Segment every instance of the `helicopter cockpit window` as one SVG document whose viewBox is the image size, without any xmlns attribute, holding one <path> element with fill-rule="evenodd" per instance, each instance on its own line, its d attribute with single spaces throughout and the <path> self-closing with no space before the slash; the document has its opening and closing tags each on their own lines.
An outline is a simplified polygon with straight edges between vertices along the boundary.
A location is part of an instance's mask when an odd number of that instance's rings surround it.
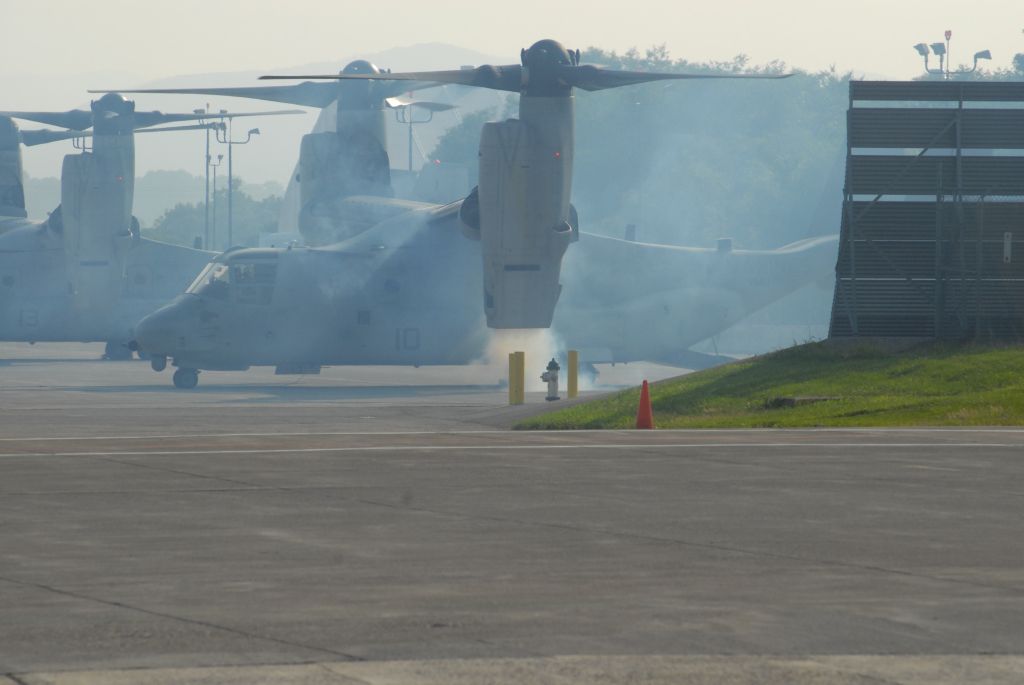
<svg viewBox="0 0 1024 685">
<path fill-rule="evenodd" d="M 228 280 L 230 275 L 229 267 L 223 263 L 212 262 L 206 267 L 185 292 L 218 299 L 227 299 L 229 290 Z"/>
<path fill-rule="evenodd" d="M 244 304 L 258 304 L 265 305 L 271 303 L 277 268 L 276 263 L 255 262 L 257 263 L 232 263 L 231 268 L 231 281 L 235 300 Z"/>
</svg>

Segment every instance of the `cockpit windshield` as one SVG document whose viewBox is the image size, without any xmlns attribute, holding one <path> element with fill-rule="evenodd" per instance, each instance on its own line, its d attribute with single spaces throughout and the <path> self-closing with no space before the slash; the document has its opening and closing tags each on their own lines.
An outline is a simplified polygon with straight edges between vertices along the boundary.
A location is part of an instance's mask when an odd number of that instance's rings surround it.
<svg viewBox="0 0 1024 685">
<path fill-rule="evenodd" d="M 186 293 L 208 296 L 218 299 L 226 299 L 228 294 L 228 282 L 230 271 L 226 264 L 211 261 L 203 270 L 186 291 Z"/>
<path fill-rule="evenodd" d="M 185 292 L 221 300 L 231 299 L 244 304 L 269 304 L 272 299 L 277 269 L 276 263 L 260 261 L 254 262 L 233 261 L 227 264 L 220 262 L 212 262 L 203 270 Z"/>
</svg>

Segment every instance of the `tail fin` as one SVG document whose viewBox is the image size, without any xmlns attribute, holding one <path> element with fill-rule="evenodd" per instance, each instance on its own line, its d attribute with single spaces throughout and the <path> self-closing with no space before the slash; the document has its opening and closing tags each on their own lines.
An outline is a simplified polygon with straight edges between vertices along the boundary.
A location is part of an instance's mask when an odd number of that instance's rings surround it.
<svg viewBox="0 0 1024 685">
<path fill-rule="evenodd" d="M 23 218 L 27 217 L 25 204 L 21 150 L 21 136 L 18 128 L 9 117 L 0 117 L 0 217 L 14 217 Z"/>
</svg>

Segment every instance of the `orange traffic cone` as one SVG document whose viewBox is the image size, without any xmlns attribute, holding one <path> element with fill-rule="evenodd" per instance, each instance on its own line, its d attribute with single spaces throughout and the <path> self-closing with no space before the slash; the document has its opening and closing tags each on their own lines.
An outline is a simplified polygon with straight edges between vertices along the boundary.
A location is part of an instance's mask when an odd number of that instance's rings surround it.
<svg viewBox="0 0 1024 685">
<path fill-rule="evenodd" d="M 644 379 L 641 389 L 640 400 L 637 413 L 636 424 L 636 429 L 654 429 L 654 423 L 650 397 L 649 392 L 648 381 Z"/>
</svg>

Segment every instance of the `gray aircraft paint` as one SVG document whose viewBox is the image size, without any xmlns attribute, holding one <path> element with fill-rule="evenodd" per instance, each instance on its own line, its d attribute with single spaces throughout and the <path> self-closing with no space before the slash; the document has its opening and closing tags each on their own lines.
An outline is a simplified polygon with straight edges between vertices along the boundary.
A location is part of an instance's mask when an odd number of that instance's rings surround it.
<svg viewBox="0 0 1024 685">
<path fill-rule="evenodd" d="M 174 359 L 186 387 L 195 384 L 194 368 L 242 368 L 252 364 L 301 365 L 340 364 L 426 364 L 478 360 L 484 349 L 486 328 L 474 314 L 482 312 L 489 328 L 547 328 L 551 323 L 561 290 L 560 267 L 568 245 L 579 237 L 577 218 L 570 202 L 573 156 L 573 84 L 592 90 L 690 75 L 606 71 L 579 65 L 579 56 L 550 41 L 541 41 L 523 53 L 523 66 L 483 67 L 471 71 L 365 75 L 347 74 L 329 78 L 451 82 L 520 92 L 520 118 L 485 125 L 481 138 L 480 187 L 465 200 L 446 207 L 416 207 L 383 198 L 350 197 L 337 201 L 338 217 L 347 217 L 342 232 L 364 231 L 353 239 L 322 250 L 278 252 L 276 258 L 240 251 L 224 256 L 232 274 L 252 269 L 251 259 L 277 259 L 279 281 L 273 301 L 261 307 L 227 294 L 214 298 L 203 285 L 139 323 L 138 342 L 149 353 Z M 673 350 L 645 345 L 644 322 L 654 317 L 703 315 L 712 330 L 691 323 L 683 336 L 674 321 L 664 333 L 677 338 L 677 351 L 712 334 L 832 268 L 835 239 L 824 239 L 776 251 L 743 252 L 677 249 L 590 237 L 575 249 L 579 267 L 565 287 L 584 293 L 612 273 L 632 277 L 634 267 L 640 272 L 640 297 L 592 305 L 583 294 L 563 308 L 562 333 L 590 347 L 605 347 L 613 359 L 631 358 L 637 350 L 656 356 Z M 342 282 L 332 275 L 327 254 L 349 260 Z M 335 282 L 328 299 L 313 296 L 316 282 Z M 406 310 L 398 294 L 411 286 L 420 291 Z M 267 329 L 240 332 L 243 318 Z M 454 275 L 458 287 L 453 292 L 437 286 Z M 464 236 L 477 241 L 476 252 L 466 250 Z M 793 264 L 801 258 L 809 268 L 802 273 Z M 304 327 L 293 317 L 305 309 Z M 301 270 L 292 266 L 298 259 L 307 261 Z M 369 221 L 350 221 L 361 214 L 371 217 Z M 416 274 L 412 281 L 403 281 L 401 274 Z M 739 269 L 743 277 L 728 278 Z"/>
<path fill-rule="evenodd" d="M 166 115 L 154 112 L 135 112 L 133 104 L 112 93 L 93 103 L 91 112 L 76 110 L 64 113 L 20 112 L 19 117 L 57 125 L 94 126 L 94 131 L 46 132 L 52 140 L 91 135 L 91 149 L 64 157 L 61 179 L 61 203 L 43 223 L 15 217 L 0 220 L 0 340 L 33 342 L 50 341 L 106 342 L 108 356 L 126 356 L 136 322 L 181 292 L 213 254 L 141 238 L 137 221 L 131 215 L 134 181 L 134 130 L 169 122 L 198 120 L 196 115 Z M 10 154 L 10 144 L 3 147 L 6 174 L 21 178 L 14 166 L 21 156 Z M 23 132 L 20 137 L 7 136 L 4 141 L 22 140 L 31 132 Z"/>
<path fill-rule="evenodd" d="M 222 298 L 202 289 L 182 295 L 139 323 L 137 343 L 150 354 L 168 356 L 182 369 L 236 370 L 262 365 L 296 369 L 329 365 L 417 365 L 470 363 L 482 359 L 490 336 L 478 298 L 481 281 L 479 243 L 465 239 L 452 206 L 418 205 L 338 245 L 322 248 L 237 250 L 218 257 L 218 262 L 236 266 L 273 262 L 278 276 L 269 303 L 259 304 L 230 284 Z M 567 346 L 592 350 L 585 361 L 668 360 L 681 351 L 808 282 L 831 272 L 835 264 L 836 236 L 808 240 L 775 250 L 762 251 L 698 249 L 633 243 L 584 233 L 568 258 L 564 274 L 567 297 L 558 306 L 554 330 Z M 635 286 L 617 296 L 607 276 L 612 270 L 628 271 Z"/>
<path fill-rule="evenodd" d="M 23 170 L 21 151 L 21 139 L 19 129 L 9 117 L 0 117 L 0 221 L 6 218 L 26 218 Z"/>
<path fill-rule="evenodd" d="M 403 73 L 342 73 L 337 75 L 267 76 L 263 79 L 323 79 L 343 81 L 393 81 L 412 83 L 447 83 L 519 93 L 519 119 L 486 124 L 480 141 L 480 185 L 463 206 L 463 220 L 472 235 L 479 234 L 482 246 L 483 300 L 488 326 L 495 329 L 549 328 L 560 293 L 559 277 L 563 255 L 579 233 L 570 213 L 574 123 L 573 89 L 595 91 L 655 81 L 730 78 L 784 78 L 788 75 L 705 75 L 608 70 L 580 63 L 580 52 L 569 50 L 555 40 L 544 39 L 521 51 L 521 64 L 496 66 L 486 65 L 472 69 Z"/>
<path fill-rule="evenodd" d="M 324 109 L 313 132 L 302 136 L 299 161 L 290 183 L 297 181 L 299 198 L 297 228 L 307 244 L 323 246 L 352 236 L 346 232 L 341 203 L 348 197 L 366 195 L 393 197 L 386 134 L 386 117 L 389 109 L 405 106 L 395 98 L 404 93 L 434 85 L 427 83 L 388 83 L 383 81 L 339 80 L 335 83 L 304 82 L 296 85 L 214 88 L 194 88 L 124 90 L 129 93 L 188 94 L 240 97 L 273 101 Z M 366 60 L 357 60 L 347 64 L 339 74 L 358 75 L 382 74 L 381 69 Z M 419 100 L 411 105 L 438 111 L 451 109 L 452 105 Z M 325 115 L 330 109 L 334 121 L 325 126 Z"/>
</svg>

